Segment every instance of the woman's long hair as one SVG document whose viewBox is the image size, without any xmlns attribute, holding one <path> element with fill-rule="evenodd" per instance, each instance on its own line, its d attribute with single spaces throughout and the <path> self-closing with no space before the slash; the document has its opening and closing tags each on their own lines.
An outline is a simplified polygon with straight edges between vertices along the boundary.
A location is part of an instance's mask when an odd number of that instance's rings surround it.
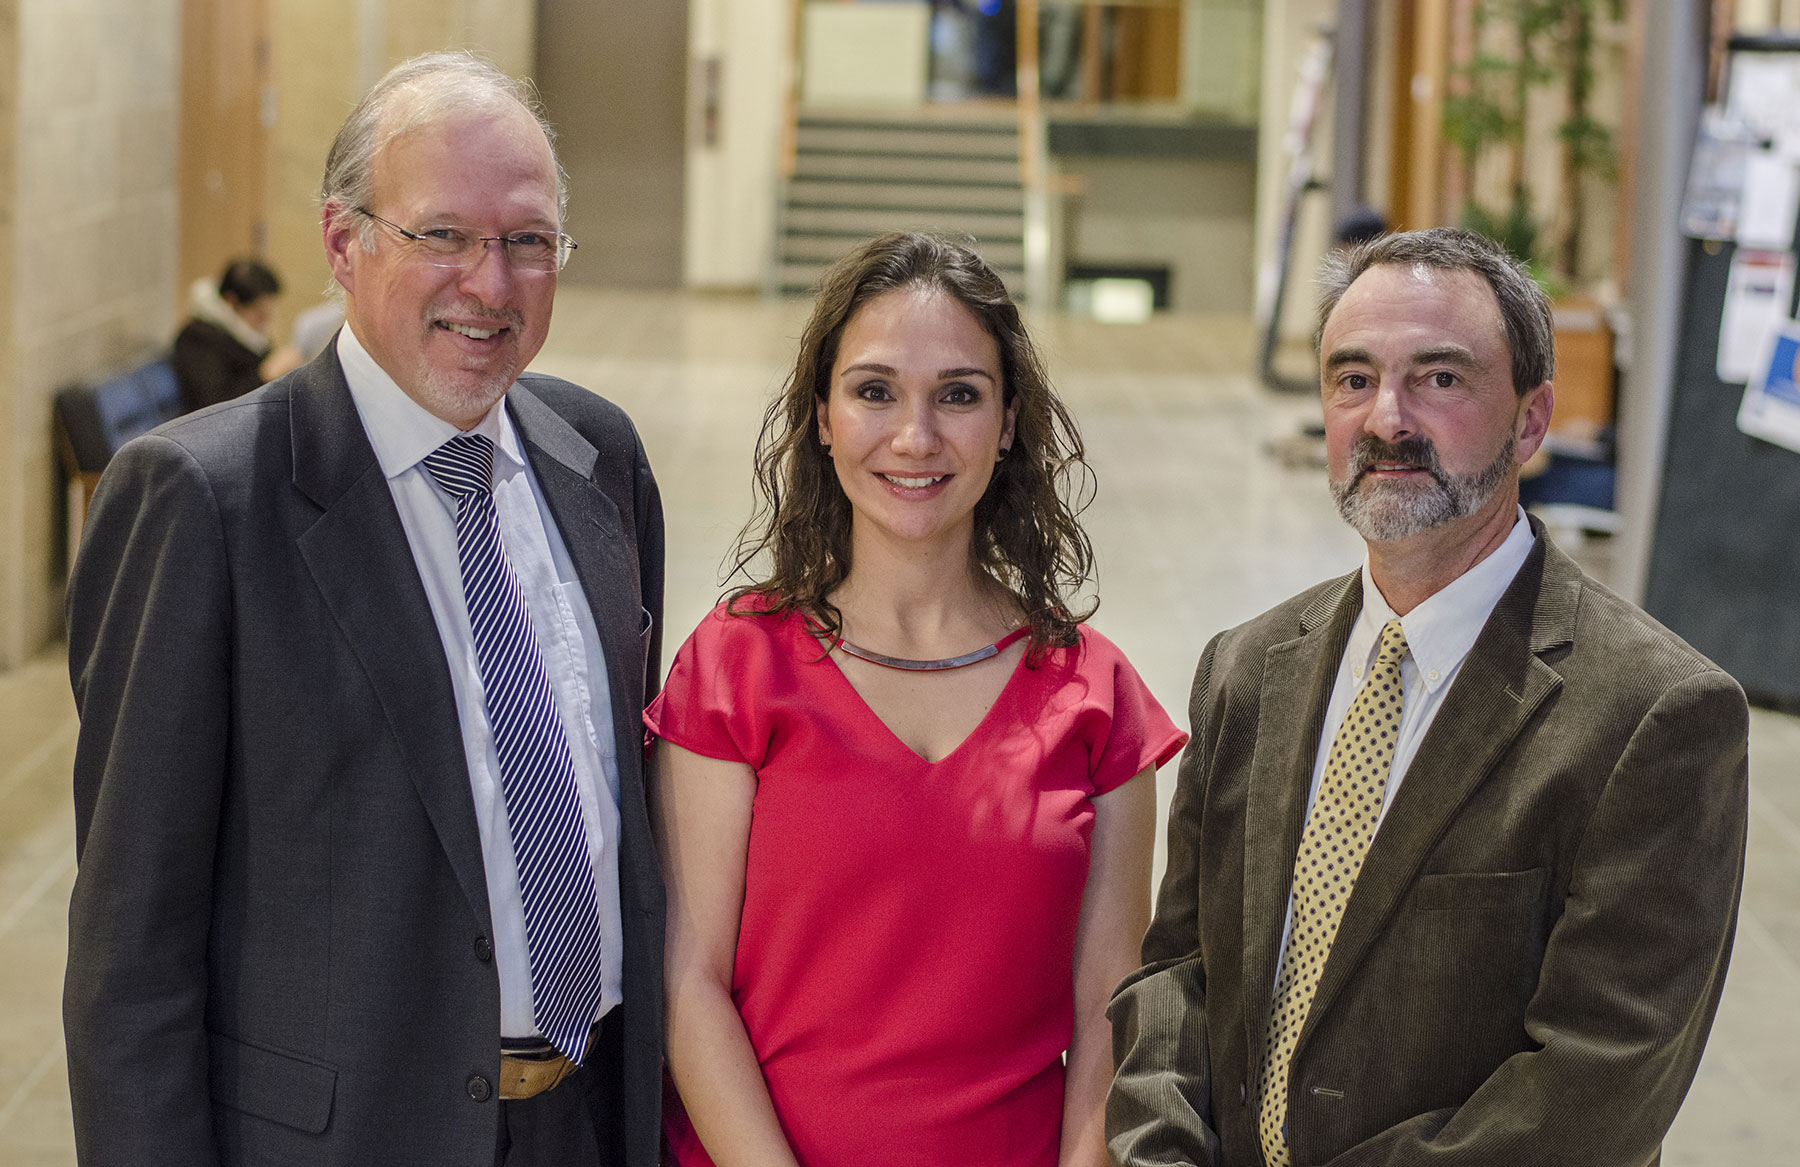
<svg viewBox="0 0 1800 1167">
<path fill-rule="evenodd" d="M 813 312 L 803 333 L 795 368 L 765 414 L 755 453 L 756 509 L 737 539 L 730 576 L 751 580 L 728 594 L 729 613 L 798 611 L 812 618 L 828 641 L 841 636 L 842 615 L 828 598 L 850 573 L 852 509 L 818 433 L 817 406 L 828 399 L 840 338 L 850 318 L 867 302 L 890 291 L 918 288 L 946 293 L 967 308 L 999 347 L 1004 405 L 1017 405 L 1013 442 L 974 510 L 973 560 L 980 571 L 1009 591 L 1030 623 L 1031 656 L 1077 641 L 1076 625 L 1098 607 L 1095 598 L 1077 615 L 1072 598 L 1093 576 L 1093 550 L 1076 517 L 1093 495 L 1093 480 L 1074 421 L 1055 394 L 1003 282 L 968 246 L 931 234 L 893 233 L 874 239 L 837 261 L 823 276 Z M 768 573 L 759 580 L 753 568 L 766 553 Z"/>
</svg>

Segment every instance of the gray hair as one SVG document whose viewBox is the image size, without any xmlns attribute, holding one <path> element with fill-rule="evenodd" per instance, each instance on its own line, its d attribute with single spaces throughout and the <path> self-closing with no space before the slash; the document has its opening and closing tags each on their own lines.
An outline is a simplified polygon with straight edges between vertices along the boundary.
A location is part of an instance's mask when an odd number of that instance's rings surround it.
<svg viewBox="0 0 1800 1167">
<path fill-rule="evenodd" d="M 1329 255 L 1322 266 L 1315 347 L 1319 347 L 1327 320 L 1351 284 L 1366 271 L 1378 265 L 1423 266 L 1441 270 L 1472 272 L 1486 280 L 1498 302 L 1510 355 L 1514 388 L 1519 395 L 1552 378 L 1554 371 L 1553 321 L 1548 297 L 1528 272 L 1502 246 L 1479 234 L 1452 227 L 1436 228 L 1384 235 Z"/>
<path fill-rule="evenodd" d="M 566 218 L 567 180 L 555 148 L 555 134 L 530 81 L 513 78 L 479 56 L 466 51 L 441 51 L 419 55 L 394 66 L 362 97 L 338 131 L 329 150 L 320 190 L 321 203 L 329 215 L 334 205 L 341 208 L 367 207 L 373 198 L 373 161 L 391 141 L 440 119 L 453 110 L 485 102 L 515 102 L 533 116 L 549 144 L 556 174 L 559 223 Z M 360 226 L 364 248 L 373 249 L 373 224 L 367 220 Z"/>
</svg>

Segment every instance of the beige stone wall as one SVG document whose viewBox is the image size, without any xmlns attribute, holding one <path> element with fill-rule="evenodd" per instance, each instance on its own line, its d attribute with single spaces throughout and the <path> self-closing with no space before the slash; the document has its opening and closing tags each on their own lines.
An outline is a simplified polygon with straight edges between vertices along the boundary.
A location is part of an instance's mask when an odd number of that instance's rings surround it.
<svg viewBox="0 0 1800 1167">
<path fill-rule="evenodd" d="M 15 217 L 17 199 L 16 166 L 18 107 L 18 0 L 0 0 L 0 462 L 13 460 L 19 435 L 17 379 L 17 326 L 14 291 Z M 0 473 L 0 563 L 8 563 L 18 556 L 17 541 L 26 500 L 21 496 L 16 475 Z M 16 640 L 19 573 L 0 568 L 0 645 Z M 10 666 L 10 652 L 0 647 L 0 671 Z"/>
<path fill-rule="evenodd" d="M 269 0 L 275 116 L 270 132 L 269 259 L 290 289 L 280 302 L 277 329 L 284 334 L 292 316 L 322 298 L 331 280 L 321 247 L 316 196 L 330 140 L 360 94 L 390 66 L 410 56 L 440 48 L 467 48 L 482 53 L 515 77 L 529 74 L 536 34 L 535 4 L 520 0 Z"/>
<path fill-rule="evenodd" d="M 0 672 L 27 658 L 60 633 L 64 563 L 59 476 L 51 441 L 51 400 L 58 387 L 109 372 L 167 343 L 183 309 L 177 274 L 178 142 L 181 0 L 0 0 Z M 535 5 L 523 0 L 269 0 L 274 93 L 269 192 L 270 258 L 291 289 L 282 306 L 289 317 L 322 295 L 329 277 L 321 255 L 314 195 L 331 136 L 361 90 L 397 59 L 435 47 L 474 47 L 516 75 L 528 71 L 535 41 Z"/>
<path fill-rule="evenodd" d="M 51 441 L 51 398 L 63 384 L 104 374 L 166 342 L 175 319 L 176 245 L 176 124 L 180 0 L 0 0 L 0 520 L 0 670 L 29 657 L 60 631 L 63 555 L 58 524 L 60 481 Z"/>
</svg>

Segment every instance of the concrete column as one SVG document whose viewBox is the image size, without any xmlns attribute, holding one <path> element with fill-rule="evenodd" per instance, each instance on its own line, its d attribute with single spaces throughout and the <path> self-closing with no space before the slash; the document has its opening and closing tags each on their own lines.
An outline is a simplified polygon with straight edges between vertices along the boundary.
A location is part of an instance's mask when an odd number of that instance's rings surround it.
<svg viewBox="0 0 1800 1167">
<path fill-rule="evenodd" d="M 1617 507 L 1622 524 L 1613 585 L 1632 602 L 1642 602 L 1659 502 L 1685 280 L 1687 244 L 1676 225 L 1705 87 L 1708 5 L 1705 0 L 1667 0 L 1647 22 L 1639 99 L 1640 125 L 1635 162 L 1631 285 L 1626 292 L 1632 308 L 1632 332 L 1627 342 L 1629 361 L 1619 391 Z"/>
</svg>

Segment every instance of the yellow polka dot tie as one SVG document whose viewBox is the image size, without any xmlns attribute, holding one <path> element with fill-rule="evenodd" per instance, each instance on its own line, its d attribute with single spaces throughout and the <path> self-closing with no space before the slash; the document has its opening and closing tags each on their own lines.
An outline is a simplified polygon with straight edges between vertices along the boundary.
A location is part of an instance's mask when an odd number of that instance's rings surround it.
<svg viewBox="0 0 1800 1167">
<path fill-rule="evenodd" d="M 1401 663 L 1408 649 L 1399 620 L 1392 620 L 1381 631 L 1378 652 L 1365 684 L 1355 696 L 1335 737 L 1299 845 L 1293 879 L 1292 919 L 1283 953 L 1268 1029 L 1261 1084 L 1260 1139 L 1268 1167 L 1291 1167 L 1285 1131 L 1291 1061 L 1332 944 L 1379 818 L 1399 734 L 1402 705 Z"/>
</svg>

